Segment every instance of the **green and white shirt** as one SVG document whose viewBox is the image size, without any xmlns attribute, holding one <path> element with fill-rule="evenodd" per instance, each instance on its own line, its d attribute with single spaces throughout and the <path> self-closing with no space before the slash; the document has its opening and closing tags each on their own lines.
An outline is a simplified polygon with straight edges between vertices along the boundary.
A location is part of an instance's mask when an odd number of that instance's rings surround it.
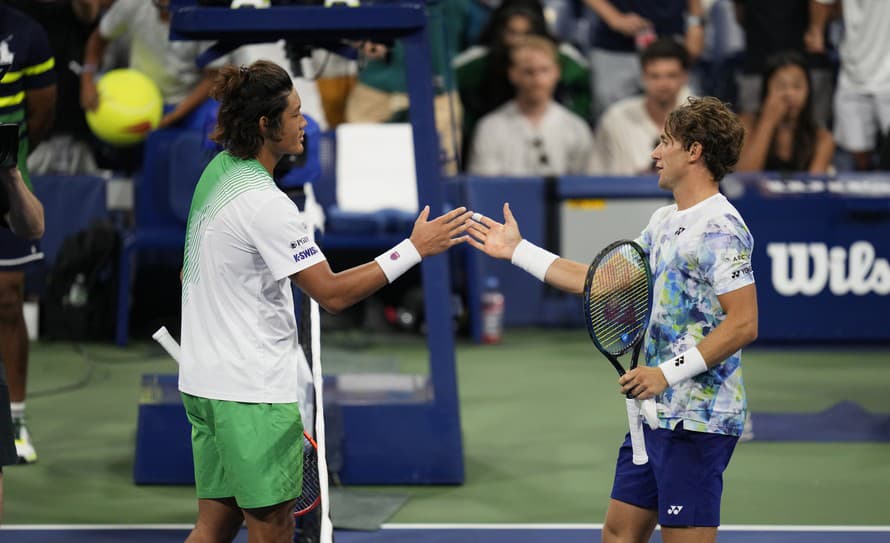
<svg viewBox="0 0 890 543">
<path fill-rule="evenodd" d="M 241 160 L 224 151 L 215 157 L 205 169 L 196 187 L 189 214 L 184 255 L 182 294 L 182 357 L 178 385 L 182 392 L 205 398 L 254 403 L 290 403 L 298 400 L 298 364 L 305 362 L 298 340 L 290 276 L 325 260 L 295 204 L 277 188 L 268 172 L 255 160 Z"/>
</svg>

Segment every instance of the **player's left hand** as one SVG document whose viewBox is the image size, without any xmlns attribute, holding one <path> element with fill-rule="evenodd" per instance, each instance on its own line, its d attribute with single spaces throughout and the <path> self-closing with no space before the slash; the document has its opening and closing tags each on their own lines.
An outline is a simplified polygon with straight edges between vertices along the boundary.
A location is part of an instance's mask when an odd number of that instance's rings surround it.
<svg viewBox="0 0 890 543">
<path fill-rule="evenodd" d="M 638 367 L 629 371 L 619 378 L 618 382 L 621 387 L 621 394 L 629 394 L 634 398 L 638 400 L 643 400 L 652 398 L 664 391 L 669 386 L 663 372 L 657 367 Z"/>
</svg>

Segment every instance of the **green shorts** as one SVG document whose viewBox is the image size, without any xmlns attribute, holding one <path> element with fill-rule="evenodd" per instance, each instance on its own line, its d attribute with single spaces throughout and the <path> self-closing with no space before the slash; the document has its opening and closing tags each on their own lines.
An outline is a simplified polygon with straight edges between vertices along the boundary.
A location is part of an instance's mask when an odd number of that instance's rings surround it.
<svg viewBox="0 0 890 543">
<path fill-rule="evenodd" d="M 201 398 L 181 393 L 188 418 L 192 426 L 192 440 L 197 498 L 212 499 L 234 497 L 239 507 L 246 509 L 272 506 L 300 496 L 302 482 L 303 428 L 297 403 L 278 404 L 246 403 Z"/>
</svg>

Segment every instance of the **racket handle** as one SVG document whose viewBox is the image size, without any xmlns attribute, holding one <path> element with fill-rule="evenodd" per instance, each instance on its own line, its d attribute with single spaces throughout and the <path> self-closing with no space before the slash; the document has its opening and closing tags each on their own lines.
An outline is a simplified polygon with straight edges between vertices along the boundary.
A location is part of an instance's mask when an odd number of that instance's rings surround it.
<svg viewBox="0 0 890 543">
<path fill-rule="evenodd" d="M 639 403 L 635 400 L 630 398 L 626 398 L 626 405 L 633 456 L 633 463 L 636 465 L 643 465 L 648 463 L 648 456 L 645 445 L 642 423 L 640 416 L 640 408 Z"/>
<path fill-rule="evenodd" d="M 659 426 L 659 422 L 656 403 L 654 399 L 650 398 L 640 402 L 640 411 L 651 429 L 656 430 Z"/>
<path fill-rule="evenodd" d="M 170 334 L 166 327 L 162 325 L 152 336 L 153 339 L 158 342 L 173 359 L 179 365 L 181 358 L 181 351 L 180 346 Z"/>
</svg>

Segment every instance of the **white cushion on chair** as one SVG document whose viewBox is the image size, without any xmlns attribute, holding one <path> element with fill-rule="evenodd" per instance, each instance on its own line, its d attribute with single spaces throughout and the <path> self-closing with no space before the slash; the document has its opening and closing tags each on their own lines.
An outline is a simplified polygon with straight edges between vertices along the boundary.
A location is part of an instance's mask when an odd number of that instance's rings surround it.
<svg viewBox="0 0 890 543">
<path fill-rule="evenodd" d="M 337 206 L 343 211 L 372 212 L 384 209 L 395 209 L 413 213 L 418 211 L 417 185 L 411 124 L 405 123 L 365 124 L 339 124 L 336 129 L 336 190 Z"/>
</svg>

